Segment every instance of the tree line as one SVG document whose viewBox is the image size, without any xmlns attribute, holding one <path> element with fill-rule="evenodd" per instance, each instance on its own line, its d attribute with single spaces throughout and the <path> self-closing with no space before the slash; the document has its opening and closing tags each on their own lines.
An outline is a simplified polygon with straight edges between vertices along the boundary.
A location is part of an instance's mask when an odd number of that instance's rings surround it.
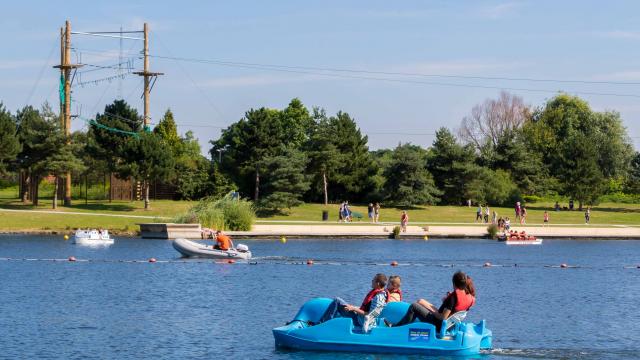
<svg viewBox="0 0 640 360">
<path fill-rule="evenodd" d="M 435 204 L 463 204 L 469 201 L 503 206 L 527 197 L 564 196 L 583 204 L 595 204 L 603 194 L 614 193 L 638 194 L 640 190 L 640 154 L 634 150 L 619 113 L 612 111 L 597 112 L 591 109 L 586 101 L 574 96 L 559 94 L 537 108 L 526 105 L 522 98 L 504 92 L 496 99 L 489 99 L 473 108 L 455 132 L 446 128 L 438 128 L 432 145 L 427 149 L 406 142 L 391 149 L 369 150 L 367 136 L 362 133 L 355 119 L 345 112 L 330 115 L 320 108 L 309 109 L 298 99 L 294 99 L 283 109 L 260 108 L 248 110 L 243 117 L 223 130 L 219 139 L 211 141 L 210 158 L 202 157 L 200 145 L 191 132 L 180 136 L 172 113 L 169 109 L 151 132 L 144 131 L 141 116 L 123 100 L 115 100 L 91 121 L 87 131 L 74 132 L 69 140 L 62 132 L 59 118 L 47 104 L 40 109 L 27 106 L 13 114 L 0 105 L 0 172 L 23 171 L 36 185 L 39 178 L 46 175 L 63 176 L 68 171 L 75 172 L 108 171 L 122 178 L 131 176 L 145 183 L 154 180 L 162 180 L 174 184 L 181 199 L 197 199 L 208 196 L 218 197 L 231 191 L 238 191 L 244 197 L 252 199 L 259 210 L 267 213 L 284 211 L 305 202 L 331 203 L 346 200 L 357 202 L 381 201 L 400 206 Z"/>
</svg>

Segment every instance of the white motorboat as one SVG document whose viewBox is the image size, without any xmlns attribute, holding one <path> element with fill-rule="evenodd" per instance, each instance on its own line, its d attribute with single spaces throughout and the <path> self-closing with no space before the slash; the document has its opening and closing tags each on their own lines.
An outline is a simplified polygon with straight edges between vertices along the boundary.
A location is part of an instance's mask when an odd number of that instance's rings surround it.
<svg viewBox="0 0 640 360">
<path fill-rule="evenodd" d="M 227 250 L 223 250 L 215 249 L 213 246 L 181 238 L 173 241 L 173 247 L 185 257 L 213 258 L 214 259 L 239 259 L 246 260 L 250 259 L 252 255 L 247 245 L 239 244 L 234 248 Z"/>
<path fill-rule="evenodd" d="M 79 229 L 75 233 L 73 243 L 81 245 L 110 245 L 114 243 L 114 240 L 110 236 L 109 232 L 107 230 L 85 229 L 87 230 Z"/>
</svg>

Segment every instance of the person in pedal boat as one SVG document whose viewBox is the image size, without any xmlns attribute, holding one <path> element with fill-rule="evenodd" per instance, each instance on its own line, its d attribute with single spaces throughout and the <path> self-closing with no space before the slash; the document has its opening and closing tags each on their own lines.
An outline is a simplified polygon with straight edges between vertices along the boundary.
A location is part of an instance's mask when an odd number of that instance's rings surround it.
<svg viewBox="0 0 640 360">
<path fill-rule="evenodd" d="M 321 323 L 332 319 L 336 317 L 344 317 L 351 318 L 355 326 L 362 326 L 364 332 L 368 332 L 371 328 L 375 326 L 376 320 L 382 311 L 387 302 L 387 292 L 385 289 L 387 282 L 387 278 L 385 274 L 379 273 L 374 276 L 371 282 L 371 290 L 365 297 L 360 307 L 349 304 L 337 296 L 329 306 L 320 321 Z"/>
<path fill-rule="evenodd" d="M 217 231 L 216 232 L 216 238 L 215 236 L 216 244 L 214 245 L 214 249 L 222 250 L 224 251 L 228 250 L 233 247 L 233 243 L 231 239 L 228 235 L 221 233 L 223 232 L 219 230 Z"/>
<path fill-rule="evenodd" d="M 397 275 L 393 275 L 389 277 L 387 289 L 387 302 L 398 302 L 402 301 L 402 292 L 400 288 L 401 286 L 401 277 Z"/>
<path fill-rule="evenodd" d="M 463 311 L 468 311 L 475 303 L 475 288 L 471 279 L 462 272 L 459 271 L 454 274 L 452 279 L 454 291 L 447 294 L 443 300 L 442 304 L 439 309 L 424 299 L 421 299 L 411 305 L 402 319 L 397 324 L 392 324 L 385 320 L 386 326 L 401 326 L 411 323 L 417 319 L 422 322 L 426 322 L 435 325 L 436 331 L 440 331 L 442 321 L 447 319 L 456 312 Z"/>
</svg>

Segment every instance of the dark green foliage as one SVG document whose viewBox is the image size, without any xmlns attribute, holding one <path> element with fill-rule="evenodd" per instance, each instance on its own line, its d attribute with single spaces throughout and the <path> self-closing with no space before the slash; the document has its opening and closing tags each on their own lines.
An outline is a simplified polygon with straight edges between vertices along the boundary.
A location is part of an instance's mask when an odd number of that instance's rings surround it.
<svg viewBox="0 0 640 360">
<path fill-rule="evenodd" d="M 16 116 L 18 127 L 17 133 L 22 147 L 17 159 L 18 165 L 21 169 L 28 169 L 41 162 L 50 154 L 55 152 L 58 145 L 66 140 L 60 126 L 59 118 L 50 116 L 49 109 L 45 109 L 47 117 L 41 112 L 30 106 L 27 106 L 18 111 Z"/>
<path fill-rule="evenodd" d="M 437 188 L 442 192 L 441 203 L 446 204 L 462 204 L 466 199 L 464 190 L 467 182 L 471 180 L 472 172 L 475 168 L 475 154 L 473 148 L 469 145 L 463 146 L 459 144 L 453 134 L 447 128 L 440 128 L 436 133 L 436 138 L 433 145 L 428 154 L 427 164 L 427 168 L 432 175 Z"/>
<path fill-rule="evenodd" d="M 489 224 L 487 228 L 487 236 L 491 239 L 497 239 L 498 233 L 499 230 L 497 225 L 495 224 Z"/>
<path fill-rule="evenodd" d="M 151 180 L 160 180 L 168 178 L 172 173 L 174 164 L 174 160 L 171 152 L 166 151 L 167 146 L 157 134 L 153 133 L 141 132 L 139 137 L 132 137 L 127 141 L 124 149 L 125 161 L 122 165 L 117 168 L 117 171 L 124 176 L 131 176 L 144 182 L 146 190 L 144 195 L 145 201 L 145 210 L 149 205 L 149 193 L 148 185 Z"/>
<path fill-rule="evenodd" d="M 93 125 L 89 127 L 87 143 L 87 152 L 94 158 L 104 161 L 109 171 L 118 173 L 121 178 L 126 174 L 121 172 L 126 170 L 128 166 L 127 161 L 132 157 L 126 154 L 129 146 L 128 144 L 134 137 L 130 135 L 111 131 Z M 96 122 L 105 126 L 131 132 L 142 132 L 142 119 L 138 114 L 136 110 L 131 107 L 123 100 L 115 100 L 113 103 L 106 106 L 104 112 L 96 115 Z"/>
<path fill-rule="evenodd" d="M 604 192 L 606 179 L 625 175 L 632 157 L 632 148 L 618 113 L 612 112 L 599 113 L 593 112 L 585 101 L 573 96 L 562 94 L 550 100 L 544 107 L 535 114 L 533 120 L 524 126 L 526 138 L 532 148 L 542 155 L 543 162 L 547 167 L 550 175 L 559 180 L 561 193 L 575 199 L 580 203 L 594 201 Z"/>
<path fill-rule="evenodd" d="M 153 130 L 154 133 L 158 134 L 175 154 L 178 150 L 181 145 L 181 139 L 177 131 L 177 126 L 174 119 L 173 114 L 168 108 L 163 117 Z"/>
<path fill-rule="evenodd" d="M 287 108 L 282 111 L 264 108 L 248 110 L 244 118 L 223 130 L 220 139 L 211 142 L 213 146 L 210 152 L 212 159 L 217 159 L 219 149 L 224 150 L 223 160 L 220 167 L 239 187 L 240 192 L 244 194 L 253 194 L 255 201 L 259 198 L 259 170 L 258 163 L 271 156 L 276 156 L 287 148 L 299 149 L 306 140 L 310 129 L 311 119 L 307 111 L 298 99 L 293 99 Z"/>
<path fill-rule="evenodd" d="M 7 164 L 16 158 L 21 149 L 21 146 L 18 138 L 16 126 L 16 121 L 9 111 L 7 111 L 3 104 L 0 101 L 0 174 L 4 173 L 7 168 Z"/>
<path fill-rule="evenodd" d="M 263 196 L 258 203 L 260 209 L 264 211 L 273 212 L 280 212 L 285 209 L 289 209 L 302 204 L 301 197 L 309 188 L 310 184 L 305 175 L 304 171 L 308 161 L 306 157 L 302 152 L 292 149 L 287 149 L 281 155 L 271 156 L 266 158 L 260 162 L 261 173 L 263 174 L 261 192 Z"/>
<path fill-rule="evenodd" d="M 640 194 L 640 152 L 635 152 L 631 161 L 630 167 L 627 175 L 627 179 L 625 185 L 625 190 L 630 193 L 635 194 Z"/>
<path fill-rule="evenodd" d="M 386 180 L 384 187 L 384 192 L 387 196 L 388 201 L 400 206 L 408 206 L 430 204 L 434 204 L 438 199 L 439 191 L 435 186 L 432 176 L 426 169 L 426 163 L 427 151 L 418 146 L 407 144 L 403 145 L 399 145 L 392 153 L 391 161 L 386 168 L 384 172 L 384 176 Z"/>
<path fill-rule="evenodd" d="M 494 205 L 507 206 L 511 205 L 509 202 L 518 195 L 516 186 L 512 181 L 509 173 L 503 170 L 493 170 L 477 166 L 470 171 L 470 181 L 466 184 L 464 194 L 475 203 L 489 204 Z"/>
</svg>

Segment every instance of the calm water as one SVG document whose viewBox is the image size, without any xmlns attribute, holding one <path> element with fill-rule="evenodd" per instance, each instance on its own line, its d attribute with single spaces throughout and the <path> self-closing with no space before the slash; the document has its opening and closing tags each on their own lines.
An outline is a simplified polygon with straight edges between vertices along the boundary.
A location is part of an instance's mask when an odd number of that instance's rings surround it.
<svg viewBox="0 0 640 360">
<path fill-rule="evenodd" d="M 398 241 L 388 240 L 289 240 L 286 245 L 275 241 L 246 241 L 257 258 L 257 264 L 222 264 L 188 261 L 148 263 L 117 262 L 121 260 L 180 260 L 169 242 L 118 238 L 112 247 L 93 249 L 70 244 L 59 237 L 25 236 L 0 236 L 0 258 L 66 258 L 70 255 L 93 262 L 0 261 L 0 358 L 242 358 L 249 359 L 362 359 L 361 354 L 334 354 L 280 351 L 274 348 L 271 329 L 290 321 L 303 301 L 316 296 L 340 296 L 358 304 L 366 291 L 373 273 L 401 274 L 405 295 L 410 301 L 422 297 L 436 303 L 449 288 L 452 273 L 458 269 L 468 272 L 474 279 L 478 292 L 478 303 L 469 316 L 474 321 L 485 318 L 494 335 L 494 349 L 480 357 L 488 359 L 551 358 L 559 359 L 576 358 L 598 359 L 640 358 L 640 270 L 634 267 L 640 263 L 640 241 L 547 241 L 540 247 L 511 247 L 485 240 Z M 579 266 L 568 269 L 547 266 L 562 263 Z M 317 260 L 314 266 L 298 264 L 308 258 Z M 368 355 L 368 359 L 388 359 L 394 356 Z M 394 260 L 401 263 L 396 268 L 386 265 Z M 486 261 L 496 265 L 490 268 L 481 267 Z"/>
</svg>

